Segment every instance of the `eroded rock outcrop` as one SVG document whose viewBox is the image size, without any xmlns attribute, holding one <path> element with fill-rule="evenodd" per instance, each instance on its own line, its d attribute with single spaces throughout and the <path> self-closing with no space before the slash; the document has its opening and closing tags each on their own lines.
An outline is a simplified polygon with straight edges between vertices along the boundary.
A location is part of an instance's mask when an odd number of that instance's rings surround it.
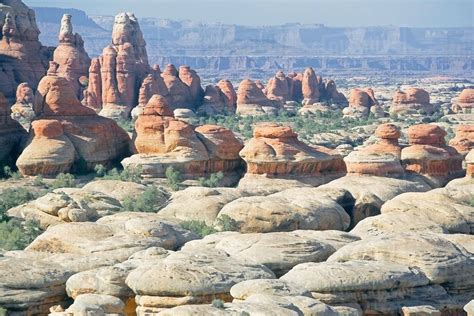
<svg viewBox="0 0 474 316">
<path fill-rule="evenodd" d="M 196 71 L 192 69 L 188 66 L 179 66 L 179 77 L 189 88 L 192 101 L 191 108 L 195 109 L 201 105 L 202 100 L 204 96 L 204 91 L 201 85 L 201 80 Z"/>
<path fill-rule="evenodd" d="M 445 184 L 455 177 L 462 175 L 462 156 L 453 147 L 447 146 L 445 140 L 446 132 L 438 126 L 430 124 L 421 124 L 412 126 L 408 130 L 408 134 L 410 146 L 403 149 L 401 153 L 402 164 L 407 171 L 416 173 L 425 177 L 428 181 L 432 181 L 441 185 Z"/>
<path fill-rule="evenodd" d="M 461 125 L 456 128 L 456 134 L 454 138 L 449 141 L 449 145 L 453 147 L 460 153 L 463 155 L 467 155 L 470 150 L 474 148 L 474 125 Z"/>
<path fill-rule="evenodd" d="M 392 124 L 383 124 L 378 127 L 374 134 L 380 139 L 376 144 L 370 145 L 359 150 L 351 152 L 344 160 L 346 164 L 348 173 L 359 174 L 366 174 L 380 176 L 401 176 L 404 172 L 400 161 L 401 155 L 401 149 L 398 143 L 398 139 L 402 135 L 398 127 Z"/>
<path fill-rule="evenodd" d="M 168 90 L 168 94 L 167 99 L 169 105 L 173 110 L 179 108 L 194 109 L 193 103 L 194 101 L 192 96 L 190 87 L 186 84 L 180 79 L 178 71 L 175 66 L 170 64 L 171 65 L 167 65 L 165 69 L 161 75 Z"/>
<path fill-rule="evenodd" d="M 430 102 L 430 97 L 429 93 L 425 90 L 420 88 L 415 88 L 411 87 L 403 91 L 399 90 L 394 94 L 391 107 L 390 108 L 390 115 L 414 115 L 418 114 L 427 115 L 431 115 L 435 110 L 434 106 Z"/>
<path fill-rule="evenodd" d="M 319 184 L 327 182 L 345 174 L 345 166 L 341 156 L 332 154 L 330 150 L 324 147 L 311 147 L 298 140 L 297 136 L 290 127 L 281 126 L 274 123 L 265 123 L 255 127 L 253 137 L 246 145 L 240 154 L 247 164 L 247 169 L 246 178 L 251 178 L 255 176 L 266 178 L 282 180 L 286 179 L 299 181 L 303 183 Z"/>
<path fill-rule="evenodd" d="M 456 113 L 471 113 L 473 108 L 474 108 L 474 89 L 464 89 L 457 98 L 454 98 L 452 102 L 452 110 Z"/>
<path fill-rule="evenodd" d="M 270 79 L 267 85 L 266 90 L 266 95 L 270 100 L 278 102 L 282 105 L 286 102 L 293 100 L 291 95 L 293 87 L 292 86 L 292 80 L 285 75 L 281 70 L 275 76 Z"/>
<path fill-rule="evenodd" d="M 28 7 L 20 0 L 12 0 L 7 2 L 2 2 L 0 9 L 0 27 L 1 31 L 0 40 L 0 54 L 2 57 L 0 61 L 0 92 L 4 94 L 9 100 L 14 100 L 17 87 L 20 83 L 26 82 L 35 90 L 41 78 L 45 75 L 48 64 L 50 58 L 48 49 L 41 44 L 38 38 L 40 33 L 36 23 L 35 14 L 33 10 Z"/>
<path fill-rule="evenodd" d="M 277 114 L 279 109 L 271 100 L 269 100 L 262 90 L 257 85 L 254 81 L 248 79 L 244 79 L 240 84 L 238 88 L 237 97 L 237 104 L 236 113 L 242 115 L 246 116 L 250 115 L 273 114 Z"/>
<path fill-rule="evenodd" d="M 343 110 L 344 116 L 356 118 L 367 118 L 371 112 L 371 108 L 378 106 L 378 102 L 375 97 L 374 92 L 370 87 L 365 89 L 353 89 L 350 94 L 349 102 L 349 106 Z"/>
<path fill-rule="evenodd" d="M 54 52 L 53 61 L 58 64 L 57 75 L 61 76 L 67 79 L 74 89 L 77 98 L 83 98 L 83 87 L 80 82 L 80 77 L 87 77 L 91 61 L 87 53 L 84 48 L 84 42 L 82 38 L 79 34 L 73 32 L 72 20 L 72 16 L 68 14 L 64 14 L 61 21 L 61 26 L 58 38 L 60 43 Z"/>
<path fill-rule="evenodd" d="M 33 107 L 34 99 L 34 95 L 33 91 L 28 83 L 22 83 L 18 85 L 16 96 L 16 102 L 11 108 L 11 117 L 20 123 L 26 131 L 29 131 L 31 125 L 31 121 L 36 117 Z"/>
<path fill-rule="evenodd" d="M 69 82 L 64 78 L 57 76 L 47 76 L 42 79 L 35 97 L 35 111 L 40 121 L 35 124 L 26 148 L 18 159 L 16 164 L 23 175 L 52 175 L 62 172 L 70 172 L 71 165 L 70 160 L 72 155 L 75 164 L 85 165 L 82 167 L 91 170 L 98 164 L 109 165 L 114 161 L 121 158 L 128 153 L 129 139 L 127 133 L 123 130 L 112 120 L 98 116 L 95 111 L 82 105 L 76 97 L 75 92 Z"/>
<path fill-rule="evenodd" d="M 235 137 L 231 131 L 223 127 L 207 125 L 196 128 L 182 121 L 176 120 L 165 98 L 155 94 L 144 108 L 143 114 L 139 116 L 136 122 L 136 134 L 134 138 L 135 147 L 138 154 L 126 159 L 121 164 L 126 165 L 141 165 L 145 176 L 163 177 L 168 167 L 172 167 L 188 176 L 198 176 L 219 171 L 226 172 L 233 172 L 238 170 L 242 164 L 238 153 L 243 146 Z"/>
</svg>

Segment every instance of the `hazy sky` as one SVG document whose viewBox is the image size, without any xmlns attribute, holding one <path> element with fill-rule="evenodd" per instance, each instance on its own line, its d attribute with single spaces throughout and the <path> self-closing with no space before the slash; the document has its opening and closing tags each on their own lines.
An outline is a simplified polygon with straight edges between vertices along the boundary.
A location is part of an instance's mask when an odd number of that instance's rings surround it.
<svg viewBox="0 0 474 316">
<path fill-rule="evenodd" d="M 474 26 L 474 0 L 469 0 L 23 0 L 28 6 L 47 6 L 82 9 L 90 15 L 114 15 L 119 12 L 124 11 L 134 12 L 139 17 L 150 17 L 167 18 L 175 20 L 190 20 L 210 22 L 220 22 L 232 24 L 259 25 L 281 24 L 294 22 L 307 23 L 321 23 L 331 26 L 357 26 L 380 25 L 415 26 Z"/>
</svg>

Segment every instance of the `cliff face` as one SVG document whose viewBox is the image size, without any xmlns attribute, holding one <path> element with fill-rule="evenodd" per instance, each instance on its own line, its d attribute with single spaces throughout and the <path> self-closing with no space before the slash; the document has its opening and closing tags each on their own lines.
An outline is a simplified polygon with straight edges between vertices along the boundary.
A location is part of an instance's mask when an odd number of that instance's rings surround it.
<svg viewBox="0 0 474 316">
<path fill-rule="evenodd" d="M 188 64 L 196 69 L 217 70 L 230 70 L 258 68 L 273 70 L 280 68 L 287 69 L 303 68 L 307 66 L 323 69 L 345 69 L 411 71 L 456 71 L 473 69 L 472 52 L 473 28 L 424 28 L 388 27 L 338 28 L 316 24 L 312 25 L 289 24 L 278 26 L 268 26 L 256 27 L 233 25 L 213 24 L 185 21 L 181 22 L 146 18 L 139 21 L 148 47 L 150 62 L 163 66 L 167 63 Z M 99 55 L 102 49 L 109 41 L 109 34 L 113 24 L 113 17 L 103 16 L 94 16 L 89 19 L 81 15 L 75 24 L 83 22 L 83 26 L 76 25 L 79 32 L 85 35 L 86 49 L 93 56 Z M 51 21 L 45 8 L 38 12 L 39 28 L 51 27 Z M 53 44 L 55 39 L 48 38 L 47 32 L 43 32 L 41 39 L 45 44 Z M 88 31 L 81 32 L 81 26 Z"/>
</svg>

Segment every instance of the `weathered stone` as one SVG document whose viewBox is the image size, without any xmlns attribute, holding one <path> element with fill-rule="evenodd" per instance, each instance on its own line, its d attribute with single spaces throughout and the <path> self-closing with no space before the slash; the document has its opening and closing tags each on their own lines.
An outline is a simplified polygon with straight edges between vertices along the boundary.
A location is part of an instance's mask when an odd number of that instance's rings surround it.
<svg viewBox="0 0 474 316">
<path fill-rule="evenodd" d="M 16 102 L 11 108 L 11 117 L 20 123 L 26 131 L 30 130 L 32 120 L 36 117 L 33 107 L 34 100 L 34 96 L 33 91 L 28 83 L 22 83 L 18 85 L 16 96 Z"/>
<path fill-rule="evenodd" d="M 236 113 L 245 116 L 253 115 L 270 114 L 277 114 L 279 107 L 275 106 L 273 102 L 267 98 L 263 91 L 258 87 L 256 83 L 251 80 L 247 79 L 241 82 L 238 88 L 237 97 L 237 104 Z"/>
</svg>

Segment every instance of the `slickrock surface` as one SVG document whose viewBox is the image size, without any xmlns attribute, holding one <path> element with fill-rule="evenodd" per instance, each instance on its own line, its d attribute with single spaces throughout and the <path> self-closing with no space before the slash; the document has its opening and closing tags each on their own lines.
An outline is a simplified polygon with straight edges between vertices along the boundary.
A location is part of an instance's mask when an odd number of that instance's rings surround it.
<svg viewBox="0 0 474 316">
<path fill-rule="evenodd" d="M 425 90 L 420 88 L 415 88 L 411 87 L 403 91 L 399 90 L 394 94 L 391 107 L 390 108 L 390 115 L 413 115 L 415 114 L 430 115 L 435 111 L 435 107 L 430 103 L 430 97 L 429 93 Z"/>
<path fill-rule="evenodd" d="M 135 124 L 136 128 L 136 134 L 134 138 L 135 147 L 138 154 L 123 160 L 122 165 L 127 166 L 142 166 L 144 176 L 163 177 L 168 167 L 173 167 L 184 175 L 191 176 L 200 176 L 221 171 L 232 173 L 241 168 L 241 161 L 238 153 L 243 146 L 230 130 L 219 126 L 206 125 L 196 128 L 182 121 L 175 119 L 166 99 L 155 94 L 144 108 L 143 114 L 139 116 Z"/>
<path fill-rule="evenodd" d="M 2 2 L 0 9 L 0 24 L 2 28 L 0 44 L 0 54 L 2 57 L 0 61 L 0 92 L 6 96 L 9 100 L 14 100 L 17 87 L 20 83 L 27 82 L 35 90 L 40 80 L 46 73 L 50 56 L 47 48 L 42 45 L 38 38 L 40 32 L 37 25 L 34 11 L 28 7 L 20 0 L 10 0 L 6 2 Z"/>
<path fill-rule="evenodd" d="M 88 77 L 91 61 L 87 53 L 84 48 L 84 42 L 82 38 L 79 34 L 73 32 L 72 16 L 68 14 L 64 14 L 61 22 L 61 26 L 58 38 L 59 40 L 59 44 L 54 52 L 53 61 L 58 64 L 57 75 L 66 78 L 67 80 L 73 87 L 77 98 L 82 99 L 83 95 L 83 88 L 79 81 L 81 77 Z"/>
<path fill-rule="evenodd" d="M 15 159 L 19 155 L 21 148 L 20 149 L 22 140 L 26 135 L 25 131 L 20 124 L 11 118 L 10 108 L 6 99 L 4 95 L 0 91 L 0 163 L 6 163 L 10 159 Z"/>
<path fill-rule="evenodd" d="M 330 150 L 324 147 L 311 147 L 298 140 L 297 136 L 290 127 L 281 126 L 274 123 L 267 123 L 258 125 L 254 129 L 253 138 L 247 143 L 240 153 L 240 155 L 247 165 L 247 170 L 246 177 L 252 180 L 248 181 L 245 177 L 240 187 L 248 188 L 252 181 L 258 183 L 258 179 L 252 175 L 257 175 L 263 178 L 296 180 L 305 183 L 318 184 L 325 183 L 346 173 L 342 157 L 332 154 Z"/>
<path fill-rule="evenodd" d="M 276 103 L 272 102 L 257 85 L 254 81 L 248 79 L 244 79 L 239 85 L 237 93 L 237 104 L 236 113 L 245 116 L 257 115 L 266 114 L 277 114 L 279 109 Z"/>
<path fill-rule="evenodd" d="M 393 124 L 381 124 L 374 133 L 379 139 L 377 143 L 352 152 L 348 156 L 344 158 L 347 168 L 348 173 L 353 174 L 383 176 L 400 176 L 404 174 L 404 171 L 401 165 L 400 159 L 401 157 L 401 149 L 398 143 L 401 133 L 398 127 Z"/>
<path fill-rule="evenodd" d="M 84 161 L 88 170 L 92 170 L 96 164 L 108 165 L 113 161 L 127 154 L 129 150 L 129 138 L 127 133 L 119 127 L 115 121 L 98 116 L 95 111 L 82 105 L 76 97 L 73 88 L 66 79 L 58 76 L 46 76 L 41 80 L 35 99 L 35 111 L 41 120 L 35 123 L 26 148 L 16 162 L 22 175 L 53 175 L 62 172 L 69 172 L 71 167 L 71 157 L 76 164 L 80 161 Z"/>
<path fill-rule="evenodd" d="M 401 153 L 402 164 L 406 171 L 422 175 L 426 180 L 434 183 L 445 184 L 454 178 L 462 175 L 462 156 L 452 147 L 447 146 L 445 140 L 446 132 L 441 128 L 435 125 L 429 124 L 412 125 L 408 130 L 408 134 L 410 146 L 403 149 Z"/>
<path fill-rule="evenodd" d="M 33 108 L 34 106 L 34 95 L 33 91 L 28 83 L 22 83 L 18 85 L 16 96 L 16 102 L 11 108 L 11 117 L 20 123 L 27 132 L 31 126 L 31 122 L 36 116 Z"/>
</svg>

